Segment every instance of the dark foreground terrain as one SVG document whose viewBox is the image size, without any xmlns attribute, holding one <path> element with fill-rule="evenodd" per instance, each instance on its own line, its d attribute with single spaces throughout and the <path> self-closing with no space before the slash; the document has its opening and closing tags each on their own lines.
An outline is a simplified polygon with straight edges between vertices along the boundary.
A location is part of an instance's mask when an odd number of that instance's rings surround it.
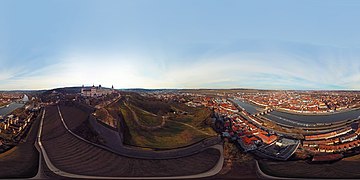
<svg viewBox="0 0 360 180">
<path fill-rule="evenodd" d="M 37 150 L 34 145 L 36 141 L 37 135 L 40 120 L 39 116 L 33 123 L 30 128 L 28 136 L 25 138 L 25 142 L 23 142 L 4 153 L 0 155 L 0 178 L 29 178 L 33 177 L 37 174 L 38 168 L 39 154 Z"/>
<path fill-rule="evenodd" d="M 293 161 L 281 162 L 267 161 L 263 160 L 259 162 L 259 164 L 263 172 L 269 175 L 280 177 L 297 178 L 334 178 L 341 179 L 345 178 L 356 179 L 360 179 L 359 155 L 352 157 L 343 159 L 339 161 L 331 163 L 314 164 L 310 164 L 305 161 Z"/>
<path fill-rule="evenodd" d="M 67 131 L 62 124 L 56 106 L 51 106 L 46 108 L 46 112 L 44 120 L 42 139 L 43 144 L 52 163 L 58 168 L 63 171 L 76 174 L 95 176 L 103 176 L 112 177 L 116 176 L 121 177 L 168 176 L 192 175 L 208 171 L 217 163 L 220 155 L 219 151 L 214 149 L 208 149 L 196 154 L 187 157 L 164 160 L 148 160 L 124 157 L 95 146 L 79 139 L 74 136 Z M 86 116 L 82 115 L 80 111 L 76 112 L 71 108 L 65 107 L 61 107 L 61 110 L 65 117 L 69 117 L 69 112 L 74 117 L 71 120 L 70 124 L 82 124 L 75 121 L 82 122 L 86 120 Z M 46 175 L 50 177 L 54 177 L 54 173 L 46 172 Z"/>
</svg>

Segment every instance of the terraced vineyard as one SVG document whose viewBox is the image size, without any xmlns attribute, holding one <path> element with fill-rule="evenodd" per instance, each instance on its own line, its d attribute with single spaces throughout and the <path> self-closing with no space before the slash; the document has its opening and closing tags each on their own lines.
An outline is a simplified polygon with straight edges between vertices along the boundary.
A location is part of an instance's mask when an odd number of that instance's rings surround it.
<svg viewBox="0 0 360 180">
<path fill-rule="evenodd" d="M 204 111 L 187 107 L 180 107 L 179 103 L 167 103 L 159 101 L 155 101 L 150 99 L 139 100 L 138 98 L 145 98 L 135 95 L 122 99 L 111 107 L 109 109 L 122 114 L 122 118 L 126 124 L 126 128 L 124 132 L 124 143 L 128 145 L 154 149 L 168 149 L 185 147 L 212 137 L 216 137 L 216 134 L 209 125 L 205 125 L 203 122 L 210 117 L 210 110 L 205 109 Z M 189 115 L 180 115 L 180 112 L 185 113 Z M 175 110 L 179 112 L 174 114 Z"/>
<path fill-rule="evenodd" d="M 56 106 L 51 106 L 46 108 L 46 112 L 44 122 L 42 138 L 42 142 L 51 161 L 56 167 L 63 171 L 75 174 L 98 176 L 121 176 L 128 177 L 133 176 L 137 177 L 146 176 L 166 176 L 189 175 L 201 173 L 210 170 L 218 161 L 220 154 L 218 150 L 214 149 L 208 149 L 188 157 L 164 160 L 149 160 L 130 158 L 118 155 L 83 141 L 74 136 L 67 131 L 62 124 Z M 71 108 L 65 107 L 61 107 L 61 110 L 64 115 L 64 118 L 70 129 L 75 128 L 75 126 L 86 120 L 87 116 Z M 48 172 L 48 176 L 52 176 L 52 174 Z"/>
<path fill-rule="evenodd" d="M 266 161 L 264 160 L 259 162 L 261 168 L 263 172 L 267 174 L 279 177 L 305 178 L 337 178 L 341 179 L 346 178 L 360 179 L 360 169 L 358 161 L 349 160 L 345 159 L 329 164 L 310 164 L 304 161 L 298 161 L 278 162 Z"/>
</svg>

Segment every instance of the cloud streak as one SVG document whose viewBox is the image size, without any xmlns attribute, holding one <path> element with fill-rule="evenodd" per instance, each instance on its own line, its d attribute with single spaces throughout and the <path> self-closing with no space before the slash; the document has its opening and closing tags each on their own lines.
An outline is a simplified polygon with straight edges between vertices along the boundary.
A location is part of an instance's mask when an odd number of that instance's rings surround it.
<svg viewBox="0 0 360 180">
<path fill-rule="evenodd" d="M 24 71 L 25 67 L 19 67 L 8 70 L 2 69 L 0 89 L 39 89 L 66 86 L 74 86 L 98 84 L 109 87 L 113 85 L 118 88 L 249 88 L 272 89 L 360 89 L 360 71 L 359 52 L 355 49 L 299 44 L 294 47 L 294 43 L 281 42 L 273 43 L 274 46 L 265 46 L 260 42 L 255 43 L 251 49 L 245 49 L 247 40 L 242 43 L 238 42 L 230 45 L 214 47 L 210 46 L 202 55 L 197 54 L 193 56 L 187 54 L 186 58 L 172 57 L 168 55 L 177 53 L 161 54 L 165 51 L 140 54 L 141 53 L 92 52 L 73 51 L 55 58 L 57 61 L 31 71 Z"/>
<path fill-rule="evenodd" d="M 134 1 L 110 1 L 106 3 L 99 1 L 39 1 L 35 0 L 28 3 L 21 3 L 14 1 L 4 1 L 0 7 L 0 89 L 46 89 L 64 86 L 101 84 L 108 87 L 113 84 L 118 88 L 142 87 L 147 88 L 233 88 L 237 87 L 271 89 L 360 89 L 360 24 L 353 21 L 359 16 L 359 3 L 336 0 L 330 2 L 298 1 L 277 1 L 269 3 L 234 1 L 186 1 L 182 0 L 169 2 L 140 0 Z"/>
</svg>

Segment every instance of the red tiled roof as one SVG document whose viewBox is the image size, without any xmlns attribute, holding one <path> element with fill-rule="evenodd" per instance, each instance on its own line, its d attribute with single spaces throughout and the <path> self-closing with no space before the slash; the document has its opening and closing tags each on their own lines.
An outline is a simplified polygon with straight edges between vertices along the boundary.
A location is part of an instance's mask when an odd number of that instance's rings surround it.
<svg viewBox="0 0 360 180">
<path fill-rule="evenodd" d="M 352 129 L 349 127 L 347 128 L 345 128 L 340 130 L 327 133 L 322 134 L 312 135 L 305 136 L 305 140 L 311 140 L 326 139 L 334 137 L 341 133 Z"/>
<path fill-rule="evenodd" d="M 358 127 L 358 128 L 355 133 L 355 134 L 360 135 L 360 127 Z"/>
<path fill-rule="evenodd" d="M 266 133 L 265 135 L 264 132 L 260 133 L 255 135 L 260 138 L 263 142 L 267 144 L 271 144 L 273 142 L 277 139 L 277 136 L 275 135 L 269 135 L 269 137 Z"/>
<path fill-rule="evenodd" d="M 360 145 L 360 140 L 357 140 L 349 142 L 343 144 L 333 145 L 319 145 L 319 149 L 322 150 L 346 150 L 348 148 L 356 147 Z"/>
<path fill-rule="evenodd" d="M 253 144 L 253 141 L 257 141 L 259 139 L 255 137 L 254 136 L 250 137 L 245 136 L 241 138 L 244 143 L 248 145 L 251 144 Z"/>
</svg>

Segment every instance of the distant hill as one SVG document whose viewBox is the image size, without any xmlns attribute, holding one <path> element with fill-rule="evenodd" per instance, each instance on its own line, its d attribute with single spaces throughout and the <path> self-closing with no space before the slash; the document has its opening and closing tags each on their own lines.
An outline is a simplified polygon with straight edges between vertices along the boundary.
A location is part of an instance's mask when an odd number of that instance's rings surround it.
<svg viewBox="0 0 360 180">
<path fill-rule="evenodd" d="M 134 92 L 142 93 L 155 92 L 167 92 L 178 91 L 178 89 L 152 89 L 136 88 L 132 88 L 128 89 L 119 89 L 123 91 Z"/>
<path fill-rule="evenodd" d="M 49 94 L 53 92 L 54 91 L 59 92 L 57 93 L 61 93 L 72 94 L 81 93 L 81 89 L 84 87 L 80 86 L 76 86 L 78 87 L 69 87 L 57 88 L 45 91 L 44 93 L 47 94 Z M 86 86 L 84 88 L 90 88 L 93 86 Z M 103 87 L 101 88 L 105 89 L 109 89 L 111 88 Z"/>
<path fill-rule="evenodd" d="M 23 94 L 30 93 L 38 93 L 41 92 L 39 93 L 44 92 L 46 91 L 42 90 L 9 90 L 7 91 L 3 90 L 1 91 L 0 92 L 1 93 L 10 93 L 8 92 L 13 93 L 25 93 Z"/>
<path fill-rule="evenodd" d="M 63 93 L 74 94 L 79 93 L 81 92 L 81 88 L 83 87 L 64 87 L 62 88 L 57 88 L 45 91 L 44 94 L 49 94 L 53 92 L 54 91 L 58 92 L 59 93 Z"/>
</svg>

